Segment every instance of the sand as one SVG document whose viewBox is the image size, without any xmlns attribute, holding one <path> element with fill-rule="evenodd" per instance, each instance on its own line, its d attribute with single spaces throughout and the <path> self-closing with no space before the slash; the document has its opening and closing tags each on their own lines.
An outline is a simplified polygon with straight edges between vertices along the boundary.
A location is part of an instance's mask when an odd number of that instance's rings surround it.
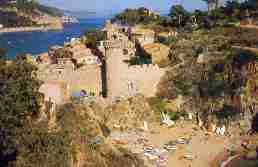
<svg viewBox="0 0 258 167">
<path fill-rule="evenodd" d="M 157 134 L 146 133 L 145 135 L 148 140 L 154 145 L 158 147 L 162 147 L 166 143 L 171 140 L 175 140 L 180 137 L 192 137 L 190 144 L 183 145 L 179 145 L 175 153 L 170 153 L 167 167 L 173 167 L 171 166 L 180 167 L 208 167 L 212 166 L 212 161 L 222 152 L 224 152 L 232 146 L 235 146 L 235 139 L 227 137 L 216 136 L 215 134 L 206 135 L 208 134 L 201 130 L 194 130 L 195 125 L 191 123 L 184 123 L 183 126 L 177 126 L 173 128 L 169 128 L 160 126 L 159 125 L 152 128 L 161 133 Z M 190 153 L 194 156 L 194 160 L 187 160 L 183 158 L 183 154 Z"/>
</svg>

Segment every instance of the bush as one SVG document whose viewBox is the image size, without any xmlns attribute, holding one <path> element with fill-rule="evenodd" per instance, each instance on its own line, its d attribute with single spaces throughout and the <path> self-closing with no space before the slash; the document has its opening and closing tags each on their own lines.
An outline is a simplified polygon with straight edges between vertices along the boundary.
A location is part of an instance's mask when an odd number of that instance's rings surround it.
<svg viewBox="0 0 258 167">
<path fill-rule="evenodd" d="M 164 44 L 169 46 L 177 43 L 177 39 L 174 37 L 169 37 L 163 42 Z"/>
<path fill-rule="evenodd" d="M 39 128 L 34 128 L 30 131 L 26 131 L 26 132 L 22 134 L 18 149 L 19 153 L 16 161 L 14 166 L 25 167 L 52 166 L 57 166 L 68 167 L 70 164 L 72 150 L 71 143 L 71 139 L 68 133 L 64 132 L 52 133 L 48 132 L 48 129 L 44 127 L 37 127 Z"/>
<path fill-rule="evenodd" d="M 252 129 L 254 132 L 258 132 L 258 115 L 257 113 L 253 119 L 252 124 Z"/>
<path fill-rule="evenodd" d="M 162 98 L 158 97 L 154 97 L 149 99 L 149 103 L 151 107 L 154 111 L 154 112 L 163 113 L 167 112 L 166 105 L 167 104 Z"/>
<path fill-rule="evenodd" d="M 159 97 L 153 97 L 149 99 L 149 103 L 151 107 L 154 111 L 155 112 L 160 113 L 158 114 L 164 113 L 168 115 L 169 115 L 170 119 L 173 120 L 177 120 L 182 116 L 183 116 L 181 112 L 174 112 L 168 109 L 167 108 L 167 102 L 163 99 Z"/>
<path fill-rule="evenodd" d="M 178 120 L 181 116 L 181 113 L 179 112 L 174 112 L 170 111 L 166 113 L 169 115 L 170 119 L 176 121 L 174 120 Z"/>
</svg>

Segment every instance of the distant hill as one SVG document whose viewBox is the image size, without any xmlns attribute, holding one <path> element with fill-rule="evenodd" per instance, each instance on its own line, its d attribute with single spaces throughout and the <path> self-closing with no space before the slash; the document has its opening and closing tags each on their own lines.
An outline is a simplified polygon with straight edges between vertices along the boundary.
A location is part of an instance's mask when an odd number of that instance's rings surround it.
<svg viewBox="0 0 258 167">
<path fill-rule="evenodd" d="M 52 16 L 56 16 L 60 17 L 64 15 L 64 11 L 61 9 L 60 9 L 53 7 L 48 6 L 40 4 L 39 3 L 36 7 L 38 10 L 44 13 L 46 13 Z"/>
<path fill-rule="evenodd" d="M 28 26 L 32 26 L 40 24 L 44 24 L 51 20 L 53 23 L 53 20 L 58 21 L 58 18 L 64 15 L 64 11 L 56 8 L 55 7 L 51 7 L 40 4 L 33 1 L 28 0 L 20 1 L 14 2 L 16 1 L 10 1 L 6 0 L 4 1 L 0 0 L 0 24 L 4 25 L 4 27 L 13 27 Z M 44 21 L 43 19 L 44 16 Z"/>
</svg>

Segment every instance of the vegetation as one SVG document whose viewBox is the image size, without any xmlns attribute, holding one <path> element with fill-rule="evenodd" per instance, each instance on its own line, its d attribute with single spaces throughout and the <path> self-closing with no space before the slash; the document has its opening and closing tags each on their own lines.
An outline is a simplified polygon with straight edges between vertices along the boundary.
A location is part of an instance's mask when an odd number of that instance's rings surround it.
<svg viewBox="0 0 258 167">
<path fill-rule="evenodd" d="M 247 76 L 240 72 L 236 72 L 236 69 L 241 70 L 251 62 L 256 63 L 257 61 L 256 55 L 252 53 L 239 50 L 235 50 L 230 46 L 233 45 L 241 44 L 241 42 L 235 43 L 235 31 L 231 28 L 219 28 L 209 31 L 205 31 L 193 33 L 189 33 L 181 34 L 180 39 L 177 44 L 173 49 L 172 56 L 179 60 L 183 59 L 184 63 L 181 62 L 178 68 L 170 70 L 161 82 L 159 96 L 164 98 L 173 99 L 181 95 L 188 99 L 192 100 L 185 106 L 185 110 L 188 110 L 188 107 L 193 108 L 197 114 L 197 117 L 208 122 L 215 121 L 227 123 L 231 120 L 239 120 L 240 114 L 243 113 L 254 113 L 254 109 L 258 102 L 256 96 L 248 94 L 254 91 L 254 83 L 257 82 L 257 77 L 252 77 L 252 73 Z M 231 31 L 231 36 L 225 37 L 224 33 L 227 33 Z M 205 55 L 201 62 L 198 60 L 200 55 Z M 253 82 L 252 86 L 249 84 Z M 250 100 L 243 100 L 246 98 Z M 253 36 L 256 34 L 254 31 Z M 179 42 L 183 39 L 183 42 Z"/>
<path fill-rule="evenodd" d="M 96 29 L 90 29 L 86 30 L 84 34 L 85 34 L 85 41 L 86 45 L 90 48 L 96 49 L 98 44 L 98 41 L 100 41 L 104 39 L 105 37 L 104 33 L 103 32 Z"/>
<path fill-rule="evenodd" d="M 46 6 L 39 4 L 37 4 L 36 9 L 42 12 L 43 13 L 50 14 L 48 15 L 60 17 L 64 15 L 63 11 L 57 8 L 53 7 Z"/>
<path fill-rule="evenodd" d="M 50 114 L 42 109 L 44 96 L 38 91 L 41 84 L 36 75 L 38 69 L 28 62 L 25 56 L 19 55 L 14 61 L 6 61 L 4 48 L 0 50 L 0 166 L 17 166 L 21 167 L 56 166 L 64 167 L 79 164 L 86 166 L 101 166 L 105 167 L 112 166 L 116 167 L 123 166 L 130 166 L 143 167 L 143 162 L 127 150 L 120 148 L 115 148 L 107 144 L 105 136 L 109 135 L 109 130 L 105 123 L 115 124 L 111 120 L 116 117 L 125 122 L 136 120 L 140 123 L 152 114 L 151 109 L 157 113 L 167 113 L 173 121 L 181 117 L 185 112 L 175 112 L 168 108 L 169 102 L 181 97 L 186 101 L 180 111 L 192 111 L 196 113 L 197 120 L 203 120 L 206 127 L 211 122 L 224 123 L 228 124 L 232 121 L 237 121 L 241 119 L 243 114 L 253 117 L 252 127 L 254 132 L 258 132 L 258 117 L 257 113 L 258 100 L 257 96 L 258 92 L 257 64 L 258 56 L 252 52 L 240 48 L 243 47 L 254 47 L 257 43 L 257 34 L 256 30 L 238 28 L 226 25 L 226 23 L 239 22 L 242 18 L 241 14 L 247 9 L 255 11 L 250 5 L 255 6 L 258 2 L 253 0 L 243 3 L 239 3 L 235 1 L 228 2 L 225 7 L 219 8 L 216 0 L 210 1 L 206 3 L 215 3 L 215 9 L 208 12 L 196 11 L 192 13 L 188 12 L 180 5 L 172 6 L 168 16 L 159 17 L 145 8 L 133 9 L 128 9 L 114 18 L 115 21 L 119 21 L 124 24 L 133 25 L 141 23 L 155 27 L 159 31 L 170 31 L 172 26 L 182 31 L 176 39 L 172 37 L 163 42 L 171 46 L 170 61 L 168 71 L 160 83 L 157 97 L 148 99 L 149 106 L 144 102 L 144 97 L 132 98 L 114 105 L 104 112 L 93 104 L 88 106 L 84 105 L 68 104 L 59 107 L 53 129 L 49 128 Z M 88 30 L 85 34 L 85 42 L 88 47 L 97 49 L 97 41 L 105 39 L 105 34 L 96 30 Z M 36 3 L 32 1 L 19 0 L 16 8 L 26 13 L 33 12 L 36 7 Z M 70 53 L 60 49 L 57 53 L 57 57 L 71 57 Z M 130 65 L 141 64 L 142 60 L 138 57 L 129 60 Z M 9 18 L 6 23 L 13 27 L 15 20 Z M 39 119 L 41 113 L 46 114 L 48 118 L 43 120 Z M 49 8 L 38 7 L 43 11 L 50 13 Z M 241 49 L 233 48 L 234 44 Z M 20 22 L 28 24 L 24 19 Z M 195 23 L 199 26 L 194 27 Z M 134 116 L 129 117 L 130 113 Z"/>
<path fill-rule="evenodd" d="M 184 116 L 184 113 L 182 112 L 173 111 L 168 108 L 169 103 L 164 99 L 160 97 L 153 97 L 149 99 L 149 103 L 153 111 L 155 111 L 155 112 L 160 114 L 160 116 L 163 112 L 163 114 L 167 114 L 170 118 L 172 120 L 177 120 L 182 116 Z"/>
<path fill-rule="evenodd" d="M 18 147 L 17 144 L 20 138 L 22 133 L 30 130 L 31 121 L 36 118 L 39 112 L 40 112 L 42 96 L 38 91 L 40 83 L 36 78 L 35 73 L 36 68 L 32 65 L 26 62 L 25 58 L 23 56 L 19 56 L 14 62 L 10 64 L 6 64 L 5 60 L 1 59 L 0 74 L 0 127 L 1 125 L 0 134 L 1 138 L 0 147 L 1 149 L 0 156 L 4 163 L 8 157 L 13 157 L 17 152 Z"/>
<path fill-rule="evenodd" d="M 127 9 L 123 12 L 117 15 L 113 18 L 113 21 L 119 21 L 123 24 L 134 25 L 141 23 L 144 24 L 148 24 L 157 21 L 159 18 L 159 16 L 148 9 L 143 7 L 136 9 Z"/>
<path fill-rule="evenodd" d="M 113 21 L 118 21 L 124 24 L 133 25 L 138 24 L 151 25 L 153 29 L 159 26 L 163 29 L 166 27 L 175 27 L 181 30 L 188 31 L 196 30 L 201 29 L 210 29 L 216 26 L 222 26 L 227 25 L 230 23 L 237 24 L 244 18 L 248 15 L 255 17 L 256 10 L 255 6 L 257 6 L 257 1 L 251 0 L 243 2 L 235 1 L 227 1 L 225 6 L 220 6 L 218 0 L 203 0 L 208 4 L 209 10 L 208 12 L 204 11 L 197 10 L 193 12 L 188 12 L 184 7 L 180 5 L 176 5 L 172 6 L 168 15 L 169 16 L 165 16 L 147 15 L 148 10 L 144 8 L 134 9 L 127 9 L 120 14 L 116 15 L 113 19 Z"/>
<path fill-rule="evenodd" d="M 252 127 L 253 131 L 257 133 L 258 131 L 258 115 L 257 113 L 253 119 L 252 123 Z"/>
<path fill-rule="evenodd" d="M 13 3 L 9 4 L 8 2 L 10 1 L 6 0 L 5 2 L 0 3 L 0 24 L 2 24 L 6 27 L 28 26 L 32 26 L 36 25 L 36 20 L 35 22 L 32 18 L 38 17 L 43 14 L 47 14 L 53 16 L 62 16 L 63 12 L 57 8 L 49 7 L 39 4 L 38 1 L 32 0 L 17 0 L 17 3 Z"/>
<path fill-rule="evenodd" d="M 185 25 L 187 20 L 189 19 L 190 13 L 189 13 L 185 10 L 183 6 L 179 5 L 174 5 L 176 6 L 172 6 L 170 10 L 169 17 L 171 17 L 172 23 L 171 25 L 174 26 L 179 27 Z"/>
<path fill-rule="evenodd" d="M 38 0 L 17 0 L 16 7 L 19 11 L 29 14 L 36 14 L 36 10 L 40 11 L 40 12 L 48 14 L 52 16 L 62 16 L 63 14 L 64 13 L 60 10 L 56 8 L 52 7 L 50 7 L 39 4 Z"/>
</svg>

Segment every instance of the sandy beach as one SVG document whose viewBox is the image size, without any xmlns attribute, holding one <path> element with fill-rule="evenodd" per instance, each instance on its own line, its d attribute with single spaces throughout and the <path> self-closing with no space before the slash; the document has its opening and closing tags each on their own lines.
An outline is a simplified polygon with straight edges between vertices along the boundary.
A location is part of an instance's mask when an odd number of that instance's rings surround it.
<svg viewBox="0 0 258 167">
<path fill-rule="evenodd" d="M 230 156 L 228 150 L 236 149 L 241 146 L 241 141 L 239 135 L 229 136 L 218 136 L 213 133 L 209 133 L 199 129 L 197 126 L 190 122 L 177 123 L 175 127 L 170 128 L 156 124 L 149 124 L 149 130 L 143 133 L 144 138 L 148 141 L 147 145 L 152 146 L 155 148 L 163 148 L 165 144 L 171 141 L 174 141 L 180 138 L 186 138 L 191 140 L 188 144 L 176 144 L 177 149 L 173 153 L 173 151 L 168 152 L 168 160 L 166 163 L 165 167 L 173 167 L 171 166 L 180 167 L 219 167 L 223 161 L 227 160 Z M 185 158 L 185 155 L 189 155 L 189 154 L 193 157 L 189 159 Z M 129 144 L 131 139 L 128 138 Z M 152 133 L 153 130 L 156 133 Z M 130 149 L 127 145 L 124 145 Z M 134 146 L 131 149 L 134 150 Z"/>
<path fill-rule="evenodd" d="M 178 146 L 177 150 L 169 155 L 168 167 L 172 166 L 181 167 L 208 167 L 218 154 L 222 152 L 226 149 L 231 145 L 231 140 L 226 137 L 220 137 L 213 134 L 208 134 L 200 130 L 195 130 L 195 125 L 188 123 L 190 124 L 185 124 L 181 126 L 172 128 L 160 127 L 157 129 L 161 132 L 158 134 L 147 134 L 146 136 L 154 145 L 161 146 L 168 141 L 178 139 L 176 138 L 182 137 L 191 138 L 191 142 L 186 145 Z M 193 160 L 187 160 L 182 157 L 186 154 L 190 152 L 193 156 Z"/>
</svg>

